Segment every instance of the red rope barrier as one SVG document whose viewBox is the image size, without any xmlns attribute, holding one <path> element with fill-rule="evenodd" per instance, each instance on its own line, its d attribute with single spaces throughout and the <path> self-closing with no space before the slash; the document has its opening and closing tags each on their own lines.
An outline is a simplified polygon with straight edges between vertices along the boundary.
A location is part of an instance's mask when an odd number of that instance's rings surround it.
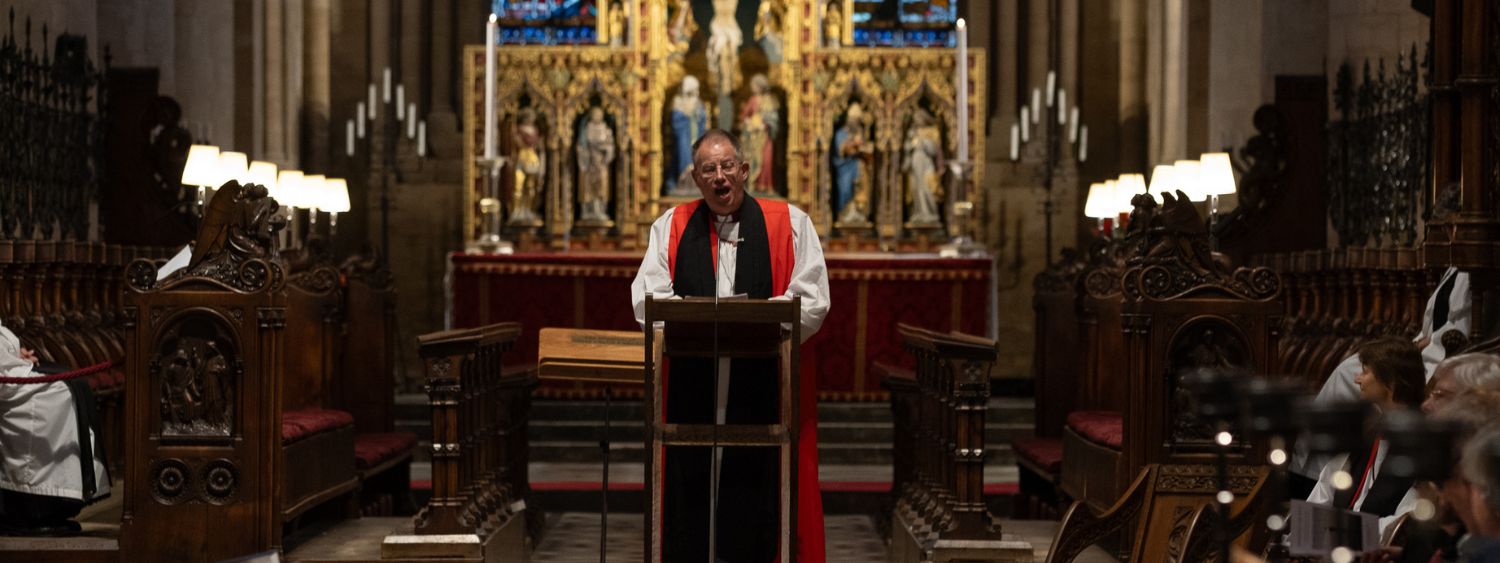
<svg viewBox="0 0 1500 563">
<path fill-rule="evenodd" d="M 38 384 L 49 383 L 91 375 L 108 370 L 116 364 L 112 360 L 77 370 L 35 377 L 0 377 L 0 384 Z"/>
</svg>

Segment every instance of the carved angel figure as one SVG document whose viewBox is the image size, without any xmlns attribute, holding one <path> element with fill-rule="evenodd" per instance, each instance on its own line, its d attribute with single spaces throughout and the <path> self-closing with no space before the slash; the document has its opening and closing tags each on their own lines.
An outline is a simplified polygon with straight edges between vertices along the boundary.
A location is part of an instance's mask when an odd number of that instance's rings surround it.
<svg viewBox="0 0 1500 563">
<path fill-rule="evenodd" d="M 939 211 L 942 194 L 941 175 L 942 157 L 940 132 L 928 110 L 919 108 L 914 115 L 904 145 L 905 157 L 901 166 L 905 176 L 909 223 L 918 226 L 939 224 L 941 219 Z"/>
<path fill-rule="evenodd" d="M 581 209 L 581 220 L 589 222 L 608 222 L 609 188 L 609 168 L 615 158 L 615 144 L 613 134 L 604 117 L 603 108 L 595 107 L 590 110 L 588 119 L 578 133 L 577 150 L 579 172 L 578 197 Z"/>
</svg>

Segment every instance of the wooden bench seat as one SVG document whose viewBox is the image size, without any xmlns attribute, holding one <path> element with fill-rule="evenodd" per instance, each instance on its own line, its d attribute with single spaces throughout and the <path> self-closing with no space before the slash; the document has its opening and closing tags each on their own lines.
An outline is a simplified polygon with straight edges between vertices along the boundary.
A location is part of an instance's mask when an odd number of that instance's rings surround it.
<svg viewBox="0 0 1500 563">
<path fill-rule="evenodd" d="M 359 477 L 355 469 L 355 441 L 353 419 L 347 412 L 329 409 L 300 409 L 283 412 L 281 429 L 284 460 L 282 467 L 282 486 L 284 493 L 282 519 L 290 521 L 322 503 L 355 491 L 359 483 Z"/>
</svg>

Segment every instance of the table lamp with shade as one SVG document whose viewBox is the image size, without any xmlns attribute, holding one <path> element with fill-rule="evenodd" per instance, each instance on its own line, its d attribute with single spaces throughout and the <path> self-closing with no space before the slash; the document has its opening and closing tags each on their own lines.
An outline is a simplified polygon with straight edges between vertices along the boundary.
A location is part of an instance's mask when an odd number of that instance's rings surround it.
<svg viewBox="0 0 1500 563">
<path fill-rule="evenodd" d="M 1132 200 L 1137 195 L 1147 193 L 1147 186 L 1144 175 L 1137 173 L 1127 173 L 1120 176 L 1117 183 L 1118 207 L 1119 213 L 1127 215 L 1133 211 L 1134 207 Z"/>
<path fill-rule="evenodd" d="M 303 176 L 303 172 L 298 170 L 280 170 L 275 181 L 276 187 L 272 194 L 282 208 L 288 212 L 289 218 L 292 211 L 297 205 L 297 198 L 299 194 L 300 186 Z"/>
<path fill-rule="evenodd" d="M 279 192 L 277 183 L 278 175 L 278 168 L 276 164 L 264 161 L 251 161 L 247 169 L 244 183 L 264 186 L 267 190 L 269 197 L 276 198 Z"/>
<path fill-rule="evenodd" d="M 200 214 L 206 202 L 206 191 L 222 184 L 219 165 L 220 148 L 216 146 L 195 144 L 190 147 L 188 158 L 184 167 L 181 179 L 182 184 L 197 187 L 195 199 L 196 207 Z"/>
<path fill-rule="evenodd" d="M 351 205 L 348 190 L 347 181 L 342 178 L 330 178 L 325 181 L 324 188 L 324 202 L 320 207 L 330 214 L 329 231 L 330 236 L 335 235 L 338 214 L 350 211 Z"/>
<path fill-rule="evenodd" d="M 295 198 L 297 207 L 308 210 L 309 216 L 309 231 L 313 230 L 317 223 L 317 214 L 322 202 L 326 179 L 324 175 L 316 175 L 304 174 L 298 185 L 298 194 Z"/>
<path fill-rule="evenodd" d="M 248 155 L 242 152 L 228 151 L 219 152 L 219 172 L 221 180 L 220 184 L 232 180 L 242 183 L 246 181 L 249 163 Z"/>
<path fill-rule="evenodd" d="M 1177 184 L 1177 189 L 1187 195 L 1190 201 L 1197 202 L 1205 201 L 1208 197 L 1201 187 L 1200 171 L 1201 167 L 1200 162 L 1196 160 L 1179 160 L 1174 163 L 1174 178 Z"/>
<path fill-rule="evenodd" d="M 1097 220 L 1099 232 L 1102 236 L 1108 236 L 1108 228 L 1106 221 L 1116 216 L 1115 207 L 1112 201 L 1113 196 L 1109 191 L 1108 185 L 1104 182 L 1096 182 L 1090 185 L 1085 204 L 1084 211 L 1084 216 Z"/>
<path fill-rule="evenodd" d="M 1204 153 L 1200 158 L 1201 165 L 1199 182 L 1202 191 L 1210 201 L 1210 234 L 1212 235 L 1217 219 L 1220 196 L 1236 193 L 1234 174 L 1230 158 L 1228 153 L 1220 152 L 1218 153 Z M 1214 242 L 1211 235 L 1211 248 Z"/>
<path fill-rule="evenodd" d="M 1151 177 L 1149 187 L 1149 192 L 1156 200 L 1159 204 L 1164 202 L 1163 193 L 1169 193 L 1174 194 L 1178 188 L 1174 166 L 1170 164 L 1159 164 L 1154 167 Z"/>
</svg>

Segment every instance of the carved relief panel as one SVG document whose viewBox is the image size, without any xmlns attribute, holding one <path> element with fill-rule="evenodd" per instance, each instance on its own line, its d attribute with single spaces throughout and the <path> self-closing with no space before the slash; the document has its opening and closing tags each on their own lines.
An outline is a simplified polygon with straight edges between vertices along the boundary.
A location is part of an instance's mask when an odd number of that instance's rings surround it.
<svg viewBox="0 0 1500 563">
<path fill-rule="evenodd" d="M 236 395 L 244 369 L 231 330 L 213 315 L 190 313 L 173 321 L 165 330 L 149 367 L 155 390 L 159 388 L 159 433 L 165 439 L 179 438 L 202 439 L 230 438 L 234 432 Z"/>
</svg>

